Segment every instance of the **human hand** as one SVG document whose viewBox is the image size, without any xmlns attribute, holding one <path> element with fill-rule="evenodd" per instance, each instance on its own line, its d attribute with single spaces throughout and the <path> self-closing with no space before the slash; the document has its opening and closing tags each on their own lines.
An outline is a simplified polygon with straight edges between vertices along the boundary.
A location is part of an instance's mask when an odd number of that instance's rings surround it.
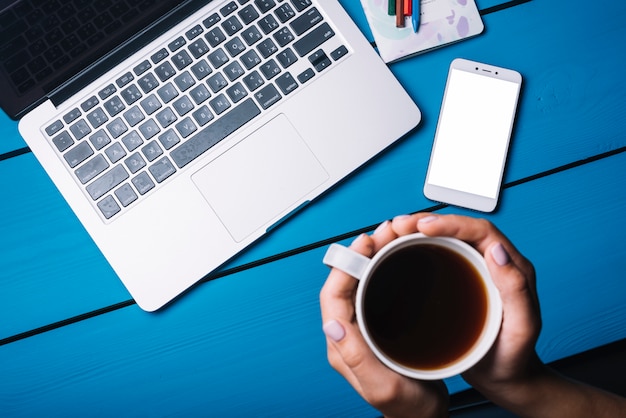
<svg viewBox="0 0 626 418">
<path fill-rule="evenodd" d="M 381 363 L 369 348 L 358 328 L 355 317 L 354 302 L 358 280 L 337 269 L 332 269 L 320 293 L 320 302 L 324 331 L 327 337 L 327 353 L 330 364 L 346 379 L 365 400 L 387 417 L 429 417 L 446 416 L 448 404 L 446 387 L 442 382 L 422 382 L 399 375 Z M 386 244 L 399 236 L 394 227 L 396 221 L 382 223 L 372 236 L 362 235 L 355 240 L 350 248 L 366 256 L 370 257 Z M 415 215 L 412 222 L 417 226 L 417 219 L 424 215 Z"/>
<path fill-rule="evenodd" d="M 503 320 L 501 330 L 491 350 L 477 365 L 463 374 L 465 380 L 484 394 L 493 394 L 495 390 L 507 390 L 506 384 L 514 384 L 528 379 L 530 374 L 542 369 L 542 365 L 535 352 L 535 347 L 541 328 L 540 308 L 536 290 L 535 271 L 532 265 L 494 225 L 485 220 L 453 215 L 424 216 L 418 221 L 411 218 L 394 221 L 394 230 L 413 230 L 413 222 L 421 233 L 433 236 L 449 236 L 465 241 L 477 249 L 484 257 L 495 284 L 499 291 L 503 304 Z"/>
</svg>

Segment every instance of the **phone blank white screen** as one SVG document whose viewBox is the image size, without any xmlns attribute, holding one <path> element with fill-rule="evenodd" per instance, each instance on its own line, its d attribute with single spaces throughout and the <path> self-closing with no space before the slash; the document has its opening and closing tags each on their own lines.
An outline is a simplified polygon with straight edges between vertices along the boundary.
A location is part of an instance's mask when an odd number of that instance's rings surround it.
<svg viewBox="0 0 626 418">
<path fill-rule="evenodd" d="M 494 199 L 497 194 L 516 106 L 518 87 L 516 83 L 456 69 L 452 69 L 447 89 L 444 107 L 440 116 L 436 141 L 428 180 L 432 184 Z"/>
</svg>

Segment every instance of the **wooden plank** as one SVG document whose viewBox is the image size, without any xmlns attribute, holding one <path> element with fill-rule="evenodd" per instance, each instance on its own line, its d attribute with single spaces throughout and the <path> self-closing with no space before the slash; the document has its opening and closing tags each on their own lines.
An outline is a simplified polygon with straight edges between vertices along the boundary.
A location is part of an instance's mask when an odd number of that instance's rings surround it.
<svg viewBox="0 0 626 418">
<path fill-rule="evenodd" d="M 329 270 L 320 263 L 325 246 L 200 286 L 181 302 L 153 315 L 133 306 L 0 347 L 0 407 L 6 415 L 40 415 L 51 410 L 63 411 L 67 415 L 99 414 L 104 415 L 267 415 L 298 416 L 304 413 L 320 416 L 377 416 L 327 364 L 319 314 L 318 294 Z M 624 212 L 626 195 L 618 192 L 626 187 L 626 153 L 511 188 L 503 196 L 503 211 L 490 217 L 536 265 L 545 326 L 539 342 L 539 353 L 547 362 L 626 337 L 626 283 L 622 280 L 626 257 Z M 459 380 L 448 381 L 453 392 L 466 388 Z"/>
<path fill-rule="evenodd" d="M 251 262 L 340 234 L 375 224 L 389 217 L 430 207 L 433 203 L 426 200 L 421 192 L 448 64 L 455 57 L 461 55 L 519 68 L 526 77 L 518 123 L 510 155 L 506 180 L 511 181 L 608 150 L 626 145 L 623 124 L 613 122 L 626 119 L 625 89 L 621 81 L 621 74 L 614 62 L 619 45 L 608 45 L 603 39 L 608 33 L 616 39 L 624 36 L 624 4 L 608 8 L 597 8 L 581 17 L 572 15 L 570 31 L 555 31 L 553 22 L 560 13 L 559 5 L 552 2 L 533 2 L 485 16 L 488 31 L 480 37 L 394 65 L 392 69 L 422 108 L 425 120 L 416 131 L 254 246 L 233 261 L 229 267 Z M 1 294 L 9 301 L 3 309 L 16 318 L 10 325 L 0 327 L 0 338 L 100 308 L 108 304 L 127 300 L 127 294 L 31 155 L 0 163 L 0 194 L 13 197 L 2 207 L 2 247 L 27 255 L 28 262 L 14 263 L 8 258 L 3 258 L 3 271 L 10 272 L 12 281 L 3 281 Z M 87 266 L 67 274 L 67 262 L 56 255 L 59 247 L 71 251 L 75 260 L 87 260 Z M 40 233 L 42 226 L 60 221 L 65 233 Z M 45 280 L 40 271 L 55 272 Z M 601 27 L 603 31 L 588 31 L 586 27 Z"/>
</svg>

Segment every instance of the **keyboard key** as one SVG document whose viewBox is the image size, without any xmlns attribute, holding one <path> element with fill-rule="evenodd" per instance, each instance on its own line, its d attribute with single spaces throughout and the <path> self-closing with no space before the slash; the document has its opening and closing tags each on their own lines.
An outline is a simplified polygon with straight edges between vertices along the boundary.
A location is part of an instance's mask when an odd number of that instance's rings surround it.
<svg viewBox="0 0 626 418">
<path fill-rule="evenodd" d="M 265 78 L 269 80 L 278 75 L 281 71 L 280 67 L 278 65 L 274 59 L 270 59 L 270 60 L 264 63 L 260 68 L 261 73 L 265 76 Z"/>
<path fill-rule="evenodd" d="M 298 87 L 298 83 L 296 81 L 288 71 L 287 73 L 280 75 L 275 81 L 276 84 L 280 89 L 285 96 L 292 92 Z"/>
<path fill-rule="evenodd" d="M 251 73 L 247 75 L 243 78 L 243 82 L 244 82 L 248 89 L 248 90 L 253 91 L 260 87 L 260 86 L 264 84 L 264 80 L 259 73 L 256 70 Z"/>
<path fill-rule="evenodd" d="M 215 69 L 218 69 L 229 61 L 228 57 L 222 48 L 218 48 L 218 49 L 209 54 L 208 58 L 211 63 Z"/>
<path fill-rule="evenodd" d="M 228 35 L 231 36 L 238 32 L 239 31 L 243 28 L 243 26 L 241 22 L 238 18 L 237 16 L 231 16 L 223 22 L 221 26 Z"/>
<path fill-rule="evenodd" d="M 215 47 L 219 45 L 221 43 L 226 40 L 226 37 L 222 30 L 218 27 L 214 27 L 209 30 L 205 36 L 205 38 L 209 43 L 211 47 Z"/>
<path fill-rule="evenodd" d="M 161 49 L 151 56 L 152 63 L 157 64 L 167 57 L 169 55 L 168 51 L 164 48 Z"/>
<path fill-rule="evenodd" d="M 290 23 L 291 27 L 297 35 L 301 35 L 316 25 L 324 19 L 316 8 L 312 8 L 300 16 Z"/>
<path fill-rule="evenodd" d="M 96 129 L 108 121 L 108 118 L 104 112 L 101 108 L 97 108 L 88 113 L 86 117 L 93 127 Z"/>
<path fill-rule="evenodd" d="M 205 28 L 209 29 L 221 20 L 221 17 L 216 13 L 214 13 L 202 22 L 205 27 Z"/>
<path fill-rule="evenodd" d="M 202 103 L 210 97 L 211 95 L 208 89 L 202 84 L 201 84 L 196 87 L 191 90 L 190 90 L 189 94 L 196 104 L 198 105 Z"/>
<path fill-rule="evenodd" d="M 154 71 L 162 82 L 166 81 L 170 78 L 175 75 L 176 72 L 174 68 L 168 61 L 164 61 L 156 67 L 155 67 Z"/>
<path fill-rule="evenodd" d="M 151 63 L 147 60 L 145 60 L 139 64 L 135 67 L 134 66 L 133 72 L 138 76 L 142 75 L 144 73 L 149 69 L 151 68 Z"/>
<path fill-rule="evenodd" d="M 251 26 L 249 27 L 244 29 L 241 34 L 242 37 L 249 47 L 250 46 L 251 46 L 260 40 L 263 36 L 256 26 Z"/>
<path fill-rule="evenodd" d="M 283 47 L 294 40 L 295 38 L 292 32 L 287 27 L 283 27 L 273 35 L 274 38 L 281 48 L 282 47 Z"/>
<path fill-rule="evenodd" d="M 124 118 L 130 127 L 133 127 L 139 123 L 144 120 L 145 117 L 143 113 L 139 108 L 138 106 L 134 106 L 128 110 L 123 114 Z"/>
<path fill-rule="evenodd" d="M 111 84 L 101 90 L 98 94 L 102 100 L 105 100 L 117 91 L 114 85 L 112 84 Z"/>
<path fill-rule="evenodd" d="M 77 166 L 84 161 L 89 157 L 94 154 L 92 149 L 87 142 L 82 142 L 67 152 L 64 157 L 69 166 L 73 168 Z"/>
<path fill-rule="evenodd" d="M 292 8 L 288 3 L 284 3 L 278 7 L 274 12 L 278 18 L 282 23 L 284 23 L 293 18 L 296 14 L 294 10 Z"/>
<path fill-rule="evenodd" d="M 53 144 L 55 145 L 59 152 L 62 152 L 69 148 L 69 147 L 75 143 L 67 131 L 63 131 L 63 132 L 54 138 L 52 140 Z"/>
<path fill-rule="evenodd" d="M 97 105 L 99 102 L 96 96 L 92 96 L 81 104 L 81 107 L 84 112 L 87 112 Z"/>
<path fill-rule="evenodd" d="M 201 130 L 194 136 L 184 142 L 176 148 L 170 154 L 176 165 L 181 168 L 189 163 L 245 124 L 259 114 L 260 110 L 252 99 L 246 99 L 240 104 L 211 124 Z"/>
<path fill-rule="evenodd" d="M 113 216 L 121 211 L 121 209 L 115 200 L 112 196 L 108 196 L 101 201 L 96 204 L 100 210 L 105 218 L 108 219 L 112 218 Z"/>
<path fill-rule="evenodd" d="M 174 102 L 172 106 L 178 114 L 179 116 L 183 116 L 185 115 L 192 110 L 194 106 L 193 105 L 190 99 L 186 96 L 182 96 L 182 97 Z"/>
<path fill-rule="evenodd" d="M 124 163 L 131 173 L 134 174 L 146 166 L 146 163 L 142 156 L 137 152 L 125 159 Z"/>
<path fill-rule="evenodd" d="M 279 24 L 274 17 L 270 14 L 271 15 L 267 15 L 262 18 L 257 22 L 262 31 L 267 35 L 268 34 L 275 30 L 279 27 Z"/>
<path fill-rule="evenodd" d="M 178 70 L 181 70 L 191 64 L 193 61 L 190 55 L 184 50 L 181 50 L 171 57 L 171 60 Z"/>
<path fill-rule="evenodd" d="M 115 142 L 109 147 L 105 150 L 105 153 L 111 162 L 111 163 L 115 163 L 117 162 L 126 155 L 126 153 L 123 148 L 121 144 L 117 142 Z"/>
<path fill-rule="evenodd" d="M 206 60 L 202 59 L 202 60 L 192 66 L 191 69 L 192 72 L 198 80 L 201 80 L 208 76 L 213 70 L 212 69 Z"/>
<path fill-rule="evenodd" d="M 159 83 L 155 76 L 151 73 L 147 73 L 138 80 L 137 83 L 143 92 L 147 94 L 153 90 L 157 87 L 158 87 Z"/>
<path fill-rule="evenodd" d="M 246 5 L 242 10 L 238 12 L 239 17 L 240 17 L 245 25 L 249 24 L 255 20 L 259 17 L 259 14 L 255 8 L 251 5 Z"/>
<path fill-rule="evenodd" d="M 173 129 L 169 129 L 162 134 L 161 134 L 158 138 L 163 147 L 167 150 L 171 149 L 172 147 L 180 142 L 180 139 L 176 133 Z"/>
<path fill-rule="evenodd" d="M 161 126 L 164 128 L 166 128 L 177 120 L 177 116 L 174 113 L 170 108 L 166 108 L 160 112 L 156 115 L 156 118 Z"/>
<path fill-rule="evenodd" d="M 128 150 L 130 152 L 135 151 L 134 150 L 144 143 L 142 139 L 136 131 L 132 131 L 127 135 L 122 138 L 122 141 Z"/>
<path fill-rule="evenodd" d="M 174 80 L 174 82 L 179 89 L 183 92 L 187 90 L 192 87 L 195 83 L 195 79 L 194 78 L 189 71 L 185 71 L 177 76 Z"/>
<path fill-rule="evenodd" d="M 133 77 L 132 73 L 128 72 L 116 80 L 116 84 L 121 88 L 125 86 L 132 81 L 133 81 L 134 77 Z"/>
<path fill-rule="evenodd" d="M 272 55 L 278 51 L 278 49 L 275 43 L 269 38 L 267 38 L 257 45 L 257 49 L 264 58 L 267 58 Z"/>
<path fill-rule="evenodd" d="M 139 126 L 139 130 L 140 132 L 143 136 L 145 140 L 149 140 L 153 137 L 160 132 L 160 129 L 154 120 L 149 120 Z"/>
<path fill-rule="evenodd" d="M 220 115 L 231 107 L 231 103 L 228 100 L 224 94 L 220 94 L 210 101 L 209 103 L 211 107 L 217 115 Z"/>
<path fill-rule="evenodd" d="M 160 160 L 149 167 L 150 172 L 158 183 L 162 182 L 176 172 L 176 169 L 167 157 L 165 157 Z"/>
<path fill-rule="evenodd" d="M 106 170 L 110 166 L 105 159 L 100 153 L 92 159 L 76 170 L 75 169 L 75 173 L 78 178 L 82 184 L 86 184 L 93 179 Z"/>
<path fill-rule="evenodd" d="M 291 48 L 287 48 L 276 55 L 276 59 L 280 62 L 281 66 L 286 69 L 287 68 L 296 62 L 298 59 L 297 57 Z"/>
<path fill-rule="evenodd" d="M 162 107 L 161 103 L 154 94 L 151 94 L 141 101 L 140 104 L 142 108 L 146 114 L 151 115 Z"/>
<path fill-rule="evenodd" d="M 280 100 L 282 97 L 278 91 L 275 86 L 270 84 L 260 90 L 259 92 L 255 93 L 255 96 L 258 101 L 263 109 L 267 109 L 268 108 Z"/>
<path fill-rule="evenodd" d="M 113 138 L 115 139 L 119 137 L 125 133 L 128 129 L 124 122 L 123 122 L 121 118 L 118 117 L 112 121 L 108 124 L 106 125 L 107 129 Z"/>
<path fill-rule="evenodd" d="M 125 109 L 125 106 L 119 97 L 116 96 L 104 103 L 104 106 L 107 111 L 111 117 L 115 116 L 123 110 Z"/>
<path fill-rule="evenodd" d="M 245 71 L 244 70 L 241 65 L 237 61 L 233 61 L 225 67 L 224 67 L 223 71 L 226 76 L 231 81 L 233 81 L 237 79 L 243 75 Z"/>
<path fill-rule="evenodd" d="M 240 82 L 237 82 L 226 90 L 226 93 L 233 103 L 237 103 L 247 96 L 247 94 L 248 94 L 246 90 Z"/>
<path fill-rule="evenodd" d="M 240 57 L 241 61 L 246 68 L 248 70 L 253 68 L 257 65 L 261 63 L 261 59 L 255 50 L 249 50 Z"/>
<path fill-rule="evenodd" d="M 137 195 L 129 184 L 125 183 L 119 188 L 114 192 L 116 196 L 122 205 L 122 206 L 126 207 L 136 200 L 137 200 L 138 196 Z"/>
<path fill-rule="evenodd" d="M 91 133 L 91 129 L 85 120 L 82 119 L 77 121 L 74 125 L 70 126 L 70 130 L 71 132 L 74 136 L 77 141 L 80 140 L 90 133 Z"/>
<path fill-rule="evenodd" d="M 129 105 L 133 104 L 143 96 L 137 87 L 133 85 L 132 85 L 122 90 L 121 93 L 120 93 L 125 102 Z"/>
<path fill-rule="evenodd" d="M 205 125 L 215 118 L 214 117 L 213 115 L 206 105 L 204 105 L 194 112 L 192 115 L 197 124 L 201 127 Z"/>
<path fill-rule="evenodd" d="M 308 57 L 309 60 L 314 67 L 319 73 L 331 65 L 331 61 L 327 56 L 321 48 Z"/>
<path fill-rule="evenodd" d="M 209 47 L 205 42 L 203 39 L 196 39 L 188 48 L 191 54 L 197 59 L 199 58 L 205 54 L 209 51 Z"/>
<path fill-rule="evenodd" d="M 136 176 L 131 181 L 139 193 L 143 195 L 155 187 L 154 182 L 150 178 L 148 174 L 144 171 Z"/>
<path fill-rule="evenodd" d="M 149 162 L 153 161 L 161 155 L 163 154 L 163 151 L 159 145 L 157 141 L 152 141 L 148 143 L 141 149 L 141 150 L 143 154 Z"/>
<path fill-rule="evenodd" d="M 331 58 L 335 61 L 339 60 L 339 59 L 348 54 L 348 49 L 343 45 L 331 52 Z"/>
<path fill-rule="evenodd" d="M 89 139 L 93 146 L 96 150 L 100 150 L 110 143 L 111 141 L 109 137 L 106 132 L 102 129 L 99 130 L 92 135 L 91 135 Z"/>
<path fill-rule="evenodd" d="M 226 50 L 227 50 L 231 57 L 235 57 L 242 53 L 246 48 L 244 44 L 239 37 L 235 37 L 227 42 L 225 45 Z"/>
<path fill-rule="evenodd" d="M 311 0 L 291 0 L 292 3 L 298 12 L 301 12 L 312 4 Z"/>
<path fill-rule="evenodd" d="M 171 82 L 169 82 L 157 90 L 157 93 L 163 102 L 167 104 L 168 103 L 179 95 L 178 91 Z"/>
<path fill-rule="evenodd" d="M 237 4 L 233 1 L 231 1 L 220 9 L 220 13 L 224 16 L 227 16 L 234 12 L 238 8 Z"/>
<path fill-rule="evenodd" d="M 221 73 L 217 73 L 209 78 L 207 81 L 207 83 L 213 92 L 216 93 L 226 87 L 228 83 L 224 77 Z"/>
<path fill-rule="evenodd" d="M 265 13 L 272 9 L 272 8 L 276 6 L 274 0 L 255 0 L 255 3 L 261 12 L 261 13 Z"/>
<path fill-rule="evenodd" d="M 97 200 L 129 178 L 129 175 L 122 165 L 118 165 L 101 176 L 86 187 L 88 193 L 89 193 L 93 200 Z M 104 159 L 104 158 L 100 155 Z"/>
<path fill-rule="evenodd" d="M 63 120 L 64 120 L 66 124 L 70 124 L 81 116 L 81 111 L 77 108 L 75 108 L 63 116 Z"/>
<path fill-rule="evenodd" d="M 200 35 L 203 31 L 202 27 L 200 25 L 196 25 L 186 32 L 185 35 L 187 38 L 187 39 L 191 40 L 195 38 Z"/>
<path fill-rule="evenodd" d="M 309 33 L 294 43 L 293 46 L 296 51 L 301 57 L 306 55 L 326 41 L 328 39 L 335 35 L 334 31 L 332 29 L 326 22 L 314 29 Z"/>
<path fill-rule="evenodd" d="M 63 129 L 64 125 L 61 121 L 62 120 L 58 120 L 53 123 L 47 127 L 46 126 L 45 130 L 48 136 L 52 137 L 53 136 L 62 129 Z"/>
<path fill-rule="evenodd" d="M 304 83 L 308 81 L 315 76 L 315 72 L 313 69 L 309 68 L 298 75 L 297 78 L 300 83 Z"/>
<path fill-rule="evenodd" d="M 198 129 L 197 128 L 196 126 L 193 122 L 190 117 L 187 117 L 180 122 L 176 124 L 176 128 L 179 133 L 181 137 L 186 138 Z"/>
<path fill-rule="evenodd" d="M 186 42 L 185 39 L 181 36 L 172 41 L 170 44 L 167 45 L 171 52 L 174 52 L 181 48 L 181 47 L 185 45 Z"/>
</svg>

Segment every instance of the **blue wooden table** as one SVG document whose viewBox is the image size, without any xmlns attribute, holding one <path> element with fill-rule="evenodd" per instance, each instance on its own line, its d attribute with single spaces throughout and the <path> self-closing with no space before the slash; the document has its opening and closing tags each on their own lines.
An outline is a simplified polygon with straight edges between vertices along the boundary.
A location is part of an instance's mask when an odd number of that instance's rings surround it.
<svg viewBox="0 0 626 418">
<path fill-rule="evenodd" d="M 626 2 L 599 1 L 592 4 L 578 0 L 536 0 L 507 3 L 501 0 L 477 0 L 487 29 L 479 37 L 390 65 L 394 73 L 423 111 L 423 121 L 418 129 L 244 253 L 171 306 L 156 313 L 146 313 L 137 307 L 20 137 L 15 123 L 0 113 L 0 416 L 64 415 L 69 416 L 373 416 L 377 415 L 327 363 L 318 304 L 319 292 L 329 270 L 320 262 L 329 242 L 346 241 L 396 215 L 430 209 L 445 213 L 467 213 L 455 207 L 437 206 L 423 197 L 422 189 L 448 67 L 453 58 L 463 57 L 519 70 L 525 80 L 498 211 L 485 217 L 497 224 L 536 265 L 544 326 L 537 348 L 544 361 L 553 361 L 626 338 L 626 132 L 626 88 L 623 80 L 626 57 Z M 368 37 L 372 39 L 359 0 L 340 1 Z M 453 394 L 468 387 L 460 378 L 447 381 Z"/>
</svg>

